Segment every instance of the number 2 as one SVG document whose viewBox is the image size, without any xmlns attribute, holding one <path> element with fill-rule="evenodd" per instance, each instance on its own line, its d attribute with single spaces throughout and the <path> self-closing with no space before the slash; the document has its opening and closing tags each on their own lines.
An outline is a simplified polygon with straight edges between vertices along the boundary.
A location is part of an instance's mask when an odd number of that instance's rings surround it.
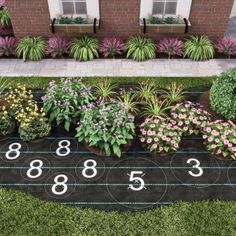
<svg viewBox="0 0 236 236">
<path fill-rule="evenodd" d="M 194 171 L 190 170 L 192 171 L 188 171 L 189 174 L 194 177 L 198 177 L 202 176 L 203 172 L 203 170 L 200 166 L 200 162 L 196 159 L 192 158 L 193 159 L 190 159 L 186 162 L 189 164 L 193 163 L 193 162 L 197 163 L 191 167 L 194 169 L 196 169 L 200 172 L 196 174 L 192 172 Z"/>
<path fill-rule="evenodd" d="M 134 191 L 141 191 L 144 187 L 145 189 L 145 183 L 143 179 L 141 177 L 142 177 L 146 174 L 142 172 L 144 171 L 131 171 L 130 175 L 128 174 L 130 177 L 129 181 L 132 182 L 134 181 L 136 183 L 140 183 L 140 186 L 136 187 L 132 184 L 129 185 L 129 188 Z M 140 177 L 134 176 L 136 175 L 140 175 L 142 176 Z"/>
</svg>

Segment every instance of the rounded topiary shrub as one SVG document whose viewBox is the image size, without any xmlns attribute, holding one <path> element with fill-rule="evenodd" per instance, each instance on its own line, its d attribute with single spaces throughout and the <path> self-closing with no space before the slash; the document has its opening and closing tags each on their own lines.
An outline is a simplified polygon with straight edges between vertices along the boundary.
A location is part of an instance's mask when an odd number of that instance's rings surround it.
<svg viewBox="0 0 236 236">
<path fill-rule="evenodd" d="M 221 74 L 213 84 L 213 85 L 210 92 L 210 101 L 212 109 L 218 114 L 224 116 L 225 118 L 235 120 L 236 118 L 236 68 L 235 68 Z"/>
</svg>

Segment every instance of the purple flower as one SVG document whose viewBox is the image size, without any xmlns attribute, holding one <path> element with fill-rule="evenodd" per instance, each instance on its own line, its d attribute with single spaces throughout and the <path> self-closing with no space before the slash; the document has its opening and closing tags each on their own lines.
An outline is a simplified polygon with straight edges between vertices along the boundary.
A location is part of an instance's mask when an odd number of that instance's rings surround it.
<svg viewBox="0 0 236 236">
<path fill-rule="evenodd" d="M 157 46 L 159 51 L 159 52 L 167 54 L 169 58 L 176 55 L 181 56 L 183 55 L 183 41 L 176 38 L 166 38 L 162 40 L 161 40 Z"/>
</svg>

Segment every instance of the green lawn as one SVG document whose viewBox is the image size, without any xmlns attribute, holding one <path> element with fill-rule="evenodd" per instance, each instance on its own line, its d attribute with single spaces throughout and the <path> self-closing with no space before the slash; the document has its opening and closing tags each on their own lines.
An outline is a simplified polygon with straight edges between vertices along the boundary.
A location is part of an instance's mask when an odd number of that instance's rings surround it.
<svg viewBox="0 0 236 236">
<path fill-rule="evenodd" d="M 171 206 L 156 208 L 151 210 L 135 212 L 125 212 L 121 213 L 115 212 L 109 212 L 65 206 L 51 202 L 45 202 L 24 193 L 0 189 L 0 236 L 32 236 L 52 236 L 56 235 L 65 236 L 71 235 L 86 236 L 95 236 L 105 235 L 110 236 L 115 235 L 119 236 L 126 235 L 154 236 L 158 235 L 163 236 L 230 236 L 236 235 L 236 202 L 213 201 L 191 202 L 193 203 L 180 202 Z"/>
<path fill-rule="evenodd" d="M 140 82 L 145 81 L 149 79 L 155 82 L 159 87 L 163 88 L 165 87 L 173 81 L 175 81 L 179 84 L 183 84 L 184 88 L 189 88 L 205 86 L 209 86 L 213 83 L 212 82 L 217 78 L 213 76 L 214 77 L 148 77 L 150 78 L 142 77 L 109 77 L 108 79 L 115 83 L 124 84 L 136 84 Z M 56 80 L 57 81 L 61 78 L 53 77 L 55 78 L 49 77 L 4 77 L 4 80 L 11 82 L 11 86 L 14 87 L 18 84 L 23 84 L 27 86 L 29 88 L 36 89 L 45 88 L 52 79 Z M 84 82 L 91 85 L 97 84 L 98 81 L 101 81 L 105 79 L 105 77 L 86 77 L 82 79 L 84 80 Z"/>
</svg>

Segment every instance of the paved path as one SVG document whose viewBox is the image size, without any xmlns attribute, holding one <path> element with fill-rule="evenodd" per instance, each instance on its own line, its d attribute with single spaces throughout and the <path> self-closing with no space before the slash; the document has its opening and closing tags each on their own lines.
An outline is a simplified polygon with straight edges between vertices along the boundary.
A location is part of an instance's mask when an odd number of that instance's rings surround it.
<svg viewBox="0 0 236 236">
<path fill-rule="evenodd" d="M 123 59 L 100 59 L 88 62 L 77 62 L 71 59 L 47 59 L 37 62 L 24 62 L 18 59 L 0 59 L 0 76 L 48 76 L 63 77 L 67 76 L 71 77 L 78 76 L 184 76 L 207 76 L 218 75 L 229 68 L 236 67 L 236 59 L 215 59 L 203 62 L 196 62 L 185 59 L 170 59 L 172 60 L 164 59 L 157 59 L 139 63 L 131 60 Z"/>
</svg>

